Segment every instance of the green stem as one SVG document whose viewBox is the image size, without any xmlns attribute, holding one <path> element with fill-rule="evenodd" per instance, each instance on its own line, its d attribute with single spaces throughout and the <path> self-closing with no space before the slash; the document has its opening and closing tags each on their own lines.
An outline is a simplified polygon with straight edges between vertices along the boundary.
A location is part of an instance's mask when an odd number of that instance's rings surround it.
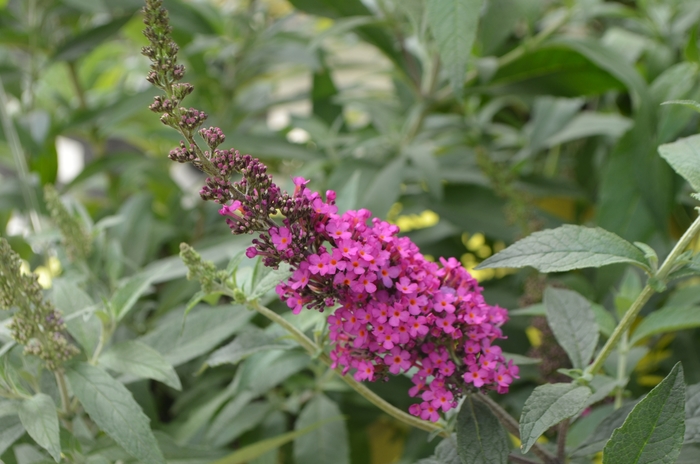
<svg viewBox="0 0 700 464">
<path fill-rule="evenodd" d="M 626 371 L 627 358 L 629 349 L 629 332 L 625 331 L 622 336 L 618 350 L 617 379 L 617 386 L 615 396 L 614 408 L 619 409 L 622 405 L 622 401 L 625 388 L 624 386 L 627 384 Z"/>
<path fill-rule="evenodd" d="M 66 384 L 65 377 L 61 371 L 54 372 L 58 388 L 60 395 L 62 407 L 62 412 L 67 416 L 70 412 L 70 401 Z"/>
<path fill-rule="evenodd" d="M 348 375 L 343 375 L 341 367 L 333 370 L 352 388 L 358 393 L 370 402 L 389 415 L 400 421 L 417 428 L 430 432 L 438 432 L 439 436 L 448 437 L 450 433 L 441 425 L 420 419 L 394 407 L 364 385 Z M 278 314 L 254 300 L 246 303 L 252 308 L 270 320 L 280 325 L 292 335 L 296 340 L 310 355 L 315 356 L 322 362 L 331 368 L 332 363 L 331 359 L 324 353 L 322 353 L 320 347 L 310 339 L 300 330 Z"/>
<path fill-rule="evenodd" d="M 592 364 L 584 371 L 584 378 L 590 379 L 602 366 L 604 362 L 618 344 L 623 334 L 627 332 L 634 321 L 639 312 L 655 291 L 648 282 L 641 292 L 622 318 L 612 334 L 596 357 Z M 670 273 L 674 270 L 676 259 L 687 247 L 700 228 L 700 215 L 686 231 L 671 251 L 653 278 L 660 282 L 664 282 Z"/>
<path fill-rule="evenodd" d="M 39 216 L 39 204 L 32 186 L 26 159 L 15 127 L 7 110 L 8 106 L 8 101 L 2 80 L 0 78 L 0 117 L 7 141 L 13 156 L 20 183 L 20 187 L 29 215 L 32 226 L 35 232 L 41 232 L 41 222 Z"/>
</svg>

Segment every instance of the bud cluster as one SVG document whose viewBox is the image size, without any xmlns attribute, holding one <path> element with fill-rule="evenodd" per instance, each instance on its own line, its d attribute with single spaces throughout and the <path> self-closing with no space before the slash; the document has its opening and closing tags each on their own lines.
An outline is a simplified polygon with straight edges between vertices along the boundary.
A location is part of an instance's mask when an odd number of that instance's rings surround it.
<svg viewBox="0 0 700 464">
<path fill-rule="evenodd" d="M 65 335 L 66 327 L 61 315 L 50 302 L 44 300 L 41 287 L 35 274 L 23 275 L 20 270 L 21 262 L 19 257 L 11 248 L 5 239 L 0 238 L 0 307 L 7 309 L 17 308 L 10 326 L 13 338 L 20 344 L 25 346 L 25 353 L 37 356 L 45 362 L 47 368 L 53 371 L 61 370 L 62 364 L 80 351 L 71 343 Z"/>
<path fill-rule="evenodd" d="M 180 248 L 180 257 L 188 269 L 187 280 L 196 280 L 200 282 L 203 292 L 208 294 L 216 292 L 218 286 L 228 278 L 228 274 L 224 271 L 219 271 L 212 262 L 203 260 L 199 254 L 192 247 L 185 243 L 181 243 Z"/>
</svg>

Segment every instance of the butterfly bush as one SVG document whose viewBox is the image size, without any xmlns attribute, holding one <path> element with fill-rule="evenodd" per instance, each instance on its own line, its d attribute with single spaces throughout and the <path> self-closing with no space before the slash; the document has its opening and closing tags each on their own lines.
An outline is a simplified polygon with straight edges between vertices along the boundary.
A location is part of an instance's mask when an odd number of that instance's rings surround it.
<svg viewBox="0 0 700 464">
<path fill-rule="evenodd" d="M 508 317 L 504 309 L 486 303 L 476 280 L 453 258 L 441 258 L 439 264 L 427 260 L 409 238 L 399 236 L 397 226 L 376 218 L 366 209 L 338 213 L 335 191 L 326 191 L 325 198 L 307 187 L 309 181 L 299 177 L 293 179 L 294 192 L 288 193 L 274 184 L 266 166 L 257 159 L 232 149 L 217 149 L 226 140 L 223 132 L 217 127 L 201 128 L 208 115 L 196 109 L 180 107 L 181 100 L 192 91 L 192 85 L 180 83 L 185 69 L 176 63 L 177 46 L 171 41 L 167 15 L 159 0 L 148 0 L 146 11 L 146 35 L 152 44 L 143 51 L 154 63 L 147 79 L 168 94 L 156 98 L 150 109 L 161 114 L 161 121 L 179 131 L 186 139 L 168 155 L 174 161 L 191 163 L 208 174 L 200 193 L 201 198 L 221 204 L 219 211 L 234 234 L 258 233 L 245 254 L 250 258 L 260 257 L 265 265 L 276 269 L 282 263 L 290 264 L 292 276 L 275 287 L 277 293 L 295 315 L 306 309 L 322 311 L 332 309 L 328 321 L 333 367 L 342 367 L 344 373 L 352 372 L 357 381 L 385 380 L 389 374 L 409 374 L 414 385 L 408 393 L 423 400 L 411 406 L 410 413 L 426 420 L 437 421 L 440 413 L 456 407 L 458 399 L 467 388 L 490 389 L 505 393 L 518 373 L 518 367 L 507 361 L 494 341 L 504 338 L 501 327 Z M 210 150 L 201 150 L 193 138 L 197 132 Z"/>
</svg>

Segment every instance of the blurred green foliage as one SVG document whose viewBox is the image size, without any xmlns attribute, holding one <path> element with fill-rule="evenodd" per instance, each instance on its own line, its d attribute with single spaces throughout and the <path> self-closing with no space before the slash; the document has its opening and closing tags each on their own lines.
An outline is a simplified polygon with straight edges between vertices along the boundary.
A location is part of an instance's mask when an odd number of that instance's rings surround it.
<svg viewBox="0 0 700 464">
<path fill-rule="evenodd" d="M 208 112 L 210 124 L 223 128 L 230 146 L 266 161 L 282 186 L 290 187 L 292 174 L 310 178 L 313 190 L 336 189 L 340 209 L 366 208 L 401 225 L 427 256 L 457 256 L 470 269 L 499 249 L 535 231 L 567 223 L 600 226 L 628 240 L 648 242 L 663 256 L 695 217 L 689 186 L 658 156 L 657 146 L 698 132 L 698 113 L 679 105 L 659 106 L 667 100 L 700 100 L 698 34 L 700 3 L 694 0 L 485 0 L 479 12 L 479 26 L 472 48 L 458 41 L 458 23 L 444 24 L 448 30 L 437 34 L 424 0 L 165 0 L 193 92 L 188 104 Z M 269 451 L 246 462 L 319 464 L 330 448 L 336 463 L 413 463 L 432 455 L 437 441 L 387 418 L 294 346 L 264 348 L 239 362 L 201 369 L 211 353 L 240 334 L 260 331 L 275 340 L 275 327 L 223 299 L 197 303 L 183 327 L 182 316 L 198 285 L 185 279 L 186 270 L 176 255 L 181 242 L 191 243 L 207 258 L 222 266 L 246 246 L 246 237 L 232 237 L 213 205 L 199 201 L 200 174 L 166 158 L 179 139 L 146 109 L 155 92 L 145 80 L 149 62 L 138 53 L 144 44 L 139 0 L 0 0 L 0 233 L 41 277 L 88 361 L 93 353 L 108 355 L 100 364 L 116 373 L 145 413 L 168 463 L 208 463 L 252 443 L 269 443 Z M 512 309 L 539 303 L 547 284 L 570 287 L 600 306 L 595 319 L 612 324 L 634 297 L 641 277 L 618 266 L 538 277 L 533 271 L 477 271 L 489 301 Z M 635 399 L 658 383 L 680 359 L 689 383 L 700 382 L 700 340 L 696 329 L 643 339 L 629 354 L 629 394 Z M 60 439 L 66 463 L 130 462 L 122 448 L 79 416 L 65 418 Z M 93 252 L 84 260 L 70 260 L 42 199 L 46 184 L 54 184 L 67 207 L 93 238 Z M 48 462 L 49 456 L 26 435 L 7 402 L 0 401 L 0 460 L 10 464 Z M 533 328 L 532 315 L 544 315 L 536 308 L 508 322 L 504 351 L 521 354 L 554 343 L 546 328 Z M 542 366 L 524 365 L 510 395 L 495 399 L 517 417 L 531 391 L 567 360 L 551 355 Z M 125 342 L 148 346 L 157 366 L 163 360 L 176 371 L 145 375 L 110 365 L 110 350 L 130 351 Z M 32 376 L 38 368 L 12 347 L 8 332 L 0 325 L 4 375 Z M 698 287 L 673 287 L 653 299 L 648 308 L 700 304 Z M 401 409 L 408 409 L 410 380 L 402 377 L 369 386 Z M 572 424 L 567 443 L 573 448 L 581 444 L 606 416 L 599 412 Z M 308 314 L 289 320 L 310 334 L 324 326 L 321 316 Z M 33 385 L 59 404 L 58 392 L 40 375 Z M 84 167 L 71 175 L 70 146 L 86 161 Z M 681 455 L 693 462 L 697 445 L 687 445 Z M 252 264 L 242 262 L 240 272 L 254 281 Z M 264 300 L 285 315 L 285 309 L 270 295 Z M 102 332 L 111 341 L 96 352 Z M 466 70 L 454 65 L 466 54 Z"/>
</svg>

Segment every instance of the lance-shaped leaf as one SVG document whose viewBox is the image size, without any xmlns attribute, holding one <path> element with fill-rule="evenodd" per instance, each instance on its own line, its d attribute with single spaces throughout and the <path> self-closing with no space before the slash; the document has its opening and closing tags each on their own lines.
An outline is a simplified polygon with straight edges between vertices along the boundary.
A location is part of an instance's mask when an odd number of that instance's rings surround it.
<svg viewBox="0 0 700 464">
<path fill-rule="evenodd" d="M 174 369 L 159 352 L 144 343 L 134 340 L 126 340 L 111 347 L 100 356 L 99 363 L 104 366 L 120 373 L 134 376 L 140 378 L 150 378 L 161 382 L 177 390 L 181 390 L 181 383 Z"/>
<path fill-rule="evenodd" d="M 508 436 L 497 418 L 485 404 L 473 397 L 473 395 L 468 395 L 462 405 L 457 417 L 457 424 L 456 429 L 458 454 L 464 464 L 506 464 L 510 448 Z"/>
<path fill-rule="evenodd" d="M 546 288 L 544 299 L 547 315 L 547 321 L 553 332 L 556 339 L 569 356 L 574 368 L 583 369 L 589 362 L 597 345 L 599 333 L 595 318 L 590 302 L 577 293 L 569 290 L 550 288 Z"/>
<path fill-rule="evenodd" d="M 150 287 L 152 280 L 155 276 L 144 273 L 140 273 L 131 277 L 120 287 L 114 293 L 110 301 L 110 307 L 114 318 L 118 321 L 122 319 L 133 307 L 138 300 Z"/>
<path fill-rule="evenodd" d="M 32 397 L 23 401 L 20 406 L 18 412 L 20 420 L 26 431 L 34 440 L 38 444 L 49 452 L 56 462 L 60 462 L 61 450 L 58 417 L 55 404 L 51 397 L 43 393 L 38 393 Z"/>
<path fill-rule="evenodd" d="M 671 143 L 660 145 L 658 149 L 659 153 L 671 166 L 677 173 L 687 180 L 695 191 L 700 191 L 700 133 L 686 138 L 682 138 Z"/>
<path fill-rule="evenodd" d="M 558 228 L 536 232 L 483 261 L 476 269 L 507 267 L 517 268 L 531 266 L 542 272 L 559 272 L 590 267 L 598 267 L 615 263 L 631 263 L 648 269 L 644 254 L 640 249 L 613 233 L 600 228 L 591 228 L 573 225 L 565 225 Z"/>
<path fill-rule="evenodd" d="M 428 0 L 426 5 L 428 22 L 438 45 L 438 49 L 443 65 L 447 70 L 449 78 L 456 95 L 461 98 L 465 77 L 467 64 L 476 35 L 480 13 L 484 0 Z"/>
<path fill-rule="evenodd" d="M 327 463 L 346 464 L 350 462 L 347 428 L 344 421 L 336 421 L 314 430 L 297 438 L 294 443 L 294 452 L 295 462 L 307 464 L 323 464 Z M 302 430 L 318 422 L 329 421 L 341 415 L 341 411 L 335 403 L 322 394 L 318 394 L 304 406 L 295 425 L 296 430 Z"/>
<path fill-rule="evenodd" d="M 92 420 L 118 444 L 127 452 L 135 458 L 145 463 L 165 464 L 165 460 L 159 448 L 149 424 L 149 420 L 126 387 L 101 369 L 86 363 L 78 363 L 65 371 L 74 393 Z"/>
<path fill-rule="evenodd" d="M 206 361 L 206 365 L 213 367 L 226 363 L 235 364 L 251 355 L 262 351 L 286 349 L 296 346 L 293 344 L 280 339 L 280 335 L 269 333 L 260 329 L 251 329 L 238 335 L 232 342 L 220 348 L 212 353 Z"/>
<path fill-rule="evenodd" d="M 558 383 L 556 384 L 547 384 L 537 387 L 526 401 L 522 411 L 520 422 L 521 448 L 523 453 L 527 452 L 542 434 L 551 427 L 575 415 L 582 410 L 592 392 L 588 387 L 577 385 L 573 383 Z"/>
<path fill-rule="evenodd" d="M 680 307 L 665 307 L 650 314 L 637 326 L 631 337 L 630 343 L 634 344 L 646 337 L 661 333 L 693 328 L 700 327 L 700 307 L 694 306 L 682 306 Z"/>
<path fill-rule="evenodd" d="M 680 452 L 683 442 L 685 427 L 685 386 L 682 365 L 677 363 L 668 376 L 637 404 L 620 428 L 615 431 L 604 449 L 603 464 L 627 463 L 631 464 L 644 463 L 674 463 Z"/>
</svg>

